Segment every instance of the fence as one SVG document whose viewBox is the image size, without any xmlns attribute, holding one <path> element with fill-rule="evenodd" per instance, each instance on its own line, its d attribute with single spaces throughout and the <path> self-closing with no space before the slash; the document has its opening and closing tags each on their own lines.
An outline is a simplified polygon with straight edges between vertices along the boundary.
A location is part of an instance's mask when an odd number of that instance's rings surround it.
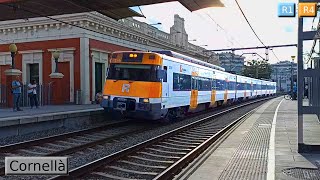
<svg viewBox="0 0 320 180">
<path fill-rule="evenodd" d="M 50 83 L 48 84 L 42 84 L 37 86 L 37 95 L 39 106 L 48 105 L 52 104 L 52 87 Z M 11 87 L 8 88 L 6 85 L 0 85 L 0 108 L 5 108 L 9 107 L 9 100 L 7 95 L 9 90 L 9 92 L 11 91 Z M 21 98 L 20 102 L 21 107 L 25 107 L 30 106 L 30 100 L 28 96 L 28 85 L 23 85 L 22 90 Z"/>
<path fill-rule="evenodd" d="M 7 94 L 7 89 L 5 85 L 0 84 L 0 108 L 8 107 Z"/>
</svg>

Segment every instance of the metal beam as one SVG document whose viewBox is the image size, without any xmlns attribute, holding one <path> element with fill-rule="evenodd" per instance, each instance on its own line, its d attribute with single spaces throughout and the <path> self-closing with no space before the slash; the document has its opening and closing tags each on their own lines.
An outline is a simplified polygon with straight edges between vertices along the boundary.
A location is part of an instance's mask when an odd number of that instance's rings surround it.
<svg viewBox="0 0 320 180">
<path fill-rule="evenodd" d="M 304 40 L 311 40 L 318 39 L 319 38 L 317 34 L 317 31 L 306 31 L 302 32 L 303 41 Z"/>
<path fill-rule="evenodd" d="M 270 48 L 285 47 L 296 46 L 297 48 L 297 44 L 285 44 L 287 45 L 282 45 L 266 46 L 259 46 L 255 47 L 241 48 L 236 48 L 224 49 L 208 50 L 204 50 L 207 51 L 211 52 L 214 51 L 229 51 L 242 50 L 257 49 L 261 49 L 266 48 L 270 49 Z"/>
<path fill-rule="evenodd" d="M 306 3 L 307 2 L 314 3 L 318 2 L 319 4 L 320 0 L 299 0 L 299 3 Z"/>
</svg>

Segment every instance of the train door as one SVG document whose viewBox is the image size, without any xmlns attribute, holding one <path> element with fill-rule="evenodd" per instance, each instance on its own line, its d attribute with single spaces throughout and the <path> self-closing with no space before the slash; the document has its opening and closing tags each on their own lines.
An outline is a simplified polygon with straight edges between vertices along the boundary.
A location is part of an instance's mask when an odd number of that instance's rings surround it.
<svg viewBox="0 0 320 180">
<path fill-rule="evenodd" d="M 245 79 L 244 84 L 244 99 L 246 99 L 247 95 L 247 81 Z"/>
<path fill-rule="evenodd" d="M 198 81 L 196 77 L 192 76 L 192 85 L 191 94 L 190 105 L 190 109 L 196 109 L 198 104 L 197 105 L 198 93 Z"/>
<path fill-rule="evenodd" d="M 251 89 L 250 92 L 251 92 L 250 95 L 251 99 L 253 96 L 253 80 L 251 80 L 250 89 Z"/>
<path fill-rule="evenodd" d="M 238 86 L 238 80 L 239 82 L 238 76 L 235 76 L 235 99 L 239 98 L 238 97 L 237 92 L 239 87 Z"/>
<path fill-rule="evenodd" d="M 163 70 L 164 74 L 163 72 L 162 85 L 162 97 L 165 98 L 169 97 L 169 90 L 168 75 L 168 66 L 163 66 Z"/>
<path fill-rule="evenodd" d="M 224 84 L 224 103 L 223 101 L 224 104 L 227 103 L 228 99 L 228 89 L 229 81 L 227 77 L 228 76 L 225 76 L 223 84 Z"/>
</svg>

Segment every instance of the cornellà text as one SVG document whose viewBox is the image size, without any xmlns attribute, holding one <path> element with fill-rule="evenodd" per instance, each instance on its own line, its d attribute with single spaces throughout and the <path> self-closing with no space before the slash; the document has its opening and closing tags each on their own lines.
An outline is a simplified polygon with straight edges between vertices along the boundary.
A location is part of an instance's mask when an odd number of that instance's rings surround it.
<svg viewBox="0 0 320 180">
<path fill-rule="evenodd" d="M 5 157 L 5 174 L 8 175 L 64 175 L 68 174 L 68 162 L 67 157 Z"/>
</svg>

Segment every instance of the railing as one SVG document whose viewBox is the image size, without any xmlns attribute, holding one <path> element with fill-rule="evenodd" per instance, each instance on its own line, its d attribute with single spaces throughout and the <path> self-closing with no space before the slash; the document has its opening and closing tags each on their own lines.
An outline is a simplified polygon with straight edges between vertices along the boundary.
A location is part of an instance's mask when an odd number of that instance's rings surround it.
<svg viewBox="0 0 320 180">
<path fill-rule="evenodd" d="M 52 89 L 50 84 L 48 85 L 38 85 L 37 88 L 37 97 L 39 105 L 40 106 L 46 105 L 50 105 L 52 103 L 51 101 L 52 93 Z M 30 98 L 28 98 L 28 86 L 26 85 L 25 84 L 22 88 L 21 106 L 26 107 L 26 106 L 30 106 Z"/>
<path fill-rule="evenodd" d="M 37 97 L 39 105 L 39 106 L 50 105 L 52 104 L 52 87 L 50 83 L 48 84 L 37 85 Z M 9 101 L 8 94 L 7 92 L 11 93 L 11 89 L 9 87 L 8 89 L 6 85 L 0 85 L 0 108 L 5 108 L 9 107 Z M 28 85 L 23 85 L 22 90 L 20 102 L 21 107 L 25 107 L 30 106 L 30 99 L 28 96 Z"/>
<path fill-rule="evenodd" d="M 8 107 L 7 89 L 5 85 L 1 85 L 0 83 L 0 108 Z"/>
</svg>

